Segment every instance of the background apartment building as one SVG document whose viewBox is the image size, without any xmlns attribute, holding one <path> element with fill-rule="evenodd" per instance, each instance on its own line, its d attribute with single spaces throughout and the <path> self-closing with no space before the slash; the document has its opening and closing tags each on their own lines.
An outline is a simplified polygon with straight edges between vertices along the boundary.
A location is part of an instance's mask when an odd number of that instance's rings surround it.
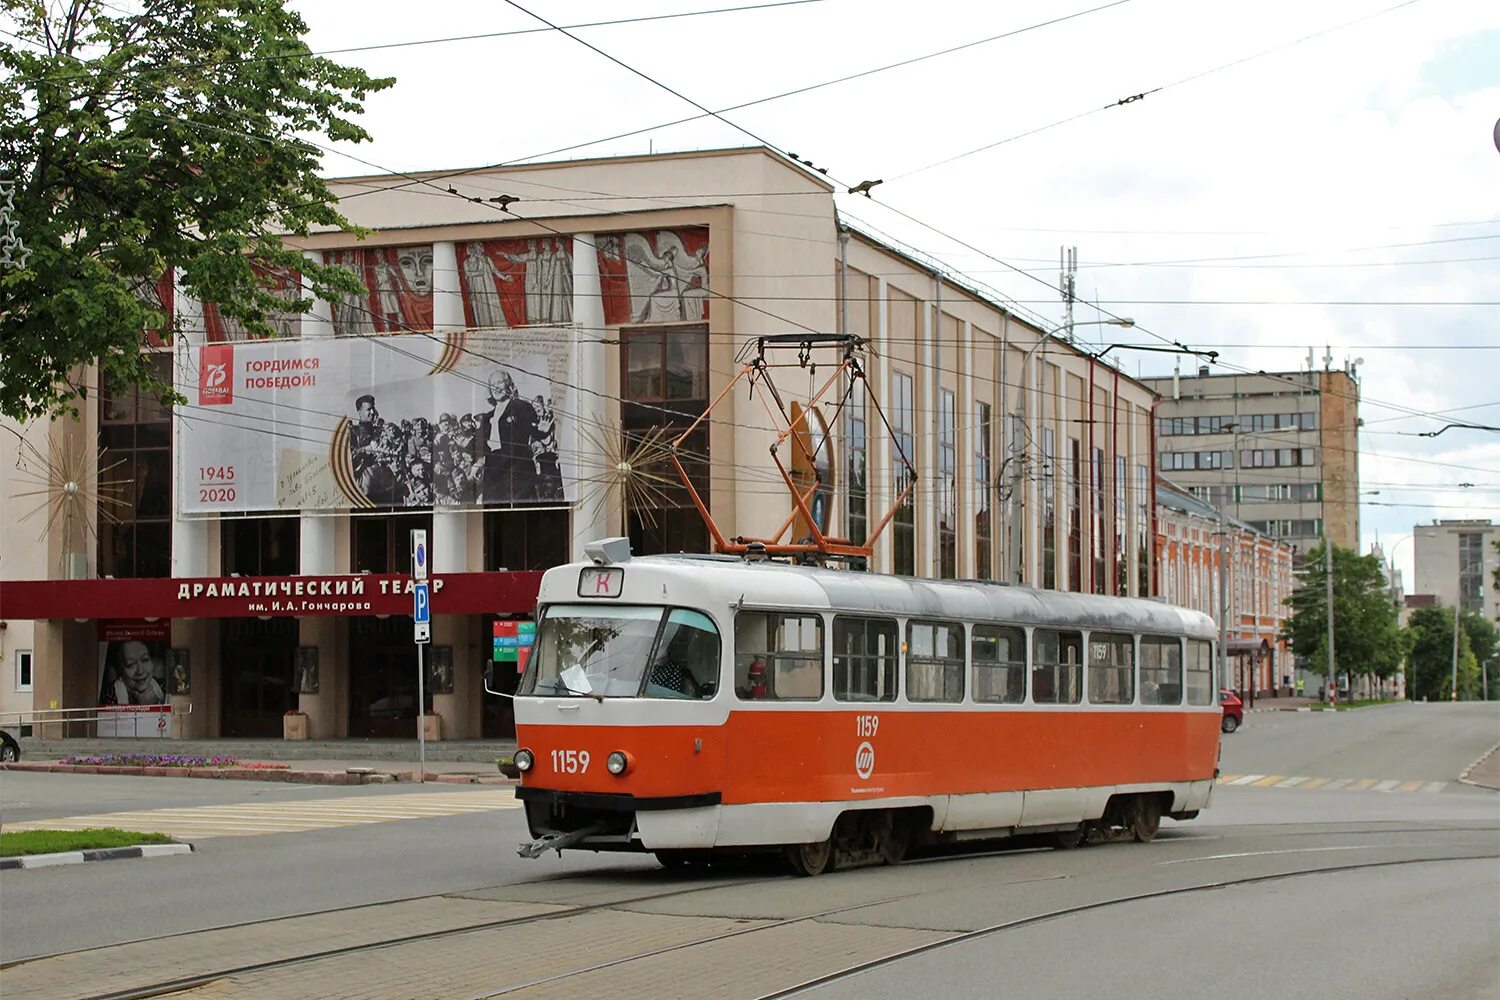
<svg viewBox="0 0 1500 1000">
<path fill-rule="evenodd" d="M 1456 604 L 1467 610 L 1479 613 L 1490 621 L 1500 621 L 1500 592 L 1493 587 L 1494 570 L 1500 563 L 1500 553 L 1493 547 L 1500 539 L 1500 526 L 1487 519 L 1446 519 L 1414 527 L 1414 556 L 1415 584 L 1412 596 L 1428 595 L 1450 608 Z"/>
<path fill-rule="evenodd" d="M 1358 384 L 1353 366 L 1345 370 L 1211 375 L 1205 366 L 1196 374 L 1143 380 L 1163 397 L 1157 411 L 1158 470 L 1195 496 L 1269 536 L 1293 544 L 1299 553 L 1320 545 L 1326 536 L 1342 547 L 1359 550 Z"/>
</svg>

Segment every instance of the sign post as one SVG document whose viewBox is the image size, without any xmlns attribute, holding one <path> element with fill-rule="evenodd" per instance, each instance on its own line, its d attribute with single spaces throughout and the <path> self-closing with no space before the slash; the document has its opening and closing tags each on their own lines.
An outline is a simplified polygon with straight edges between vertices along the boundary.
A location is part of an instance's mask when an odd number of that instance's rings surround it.
<svg viewBox="0 0 1500 1000">
<path fill-rule="evenodd" d="M 425 783 L 425 676 L 423 651 L 431 636 L 430 599 L 428 576 L 428 558 L 427 533 L 425 529 L 413 529 L 411 534 L 414 640 L 417 655 L 419 768 L 418 781 Z"/>
</svg>

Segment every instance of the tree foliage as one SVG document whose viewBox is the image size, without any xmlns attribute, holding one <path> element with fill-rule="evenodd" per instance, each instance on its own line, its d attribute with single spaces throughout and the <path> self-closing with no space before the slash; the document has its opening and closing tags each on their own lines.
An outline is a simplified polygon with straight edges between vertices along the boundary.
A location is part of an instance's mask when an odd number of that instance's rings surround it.
<svg viewBox="0 0 1500 1000">
<path fill-rule="evenodd" d="M 1357 555 L 1354 551 L 1333 546 L 1335 656 L 1337 673 L 1388 678 L 1400 668 L 1404 652 L 1404 640 L 1378 557 Z M 1327 674 L 1327 609 L 1325 575 L 1326 544 L 1309 552 L 1295 590 L 1287 600 L 1293 614 L 1283 623 L 1282 635 L 1298 655 L 1307 657 L 1312 670 Z"/>
<path fill-rule="evenodd" d="M 30 252 L 25 267 L 0 273 L 0 414 L 20 420 L 73 410 L 81 390 L 76 368 L 97 358 L 106 380 L 139 384 L 167 398 L 171 388 L 154 382 L 139 349 L 143 329 L 167 330 L 169 321 L 144 294 L 172 266 L 183 289 L 259 333 L 270 335 L 267 315 L 288 305 L 265 289 L 257 272 L 302 273 L 318 297 L 359 289 L 359 281 L 346 269 L 313 264 L 282 244 L 279 234 L 306 235 L 313 227 L 349 228 L 318 172 L 320 152 L 299 135 L 360 142 L 369 136 L 354 120 L 367 96 L 393 83 L 313 55 L 302 39 L 307 25 L 280 0 L 145 0 L 138 14 L 97 0 L 0 0 L 8 32 L 0 37 L 0 176 L 15 183 L 16 235 Z"/>
<path fill-rule="evenodd" d="M 1432 700 L 1450 699 L 1453 679 L 1453 608 L 1438 606 L 1417 609 L 1406 625 L 1410 637 L 1411 697 Z M 1494 626 L 1481 615 L 1471 611 L 1462 611 L 1459 618 L 1458 691 L 1461 700 L 1479 697 L 1481 678 L 1480 664 L 1487 661 L 1493 664 L 1500 638 Z"/>
</svg>

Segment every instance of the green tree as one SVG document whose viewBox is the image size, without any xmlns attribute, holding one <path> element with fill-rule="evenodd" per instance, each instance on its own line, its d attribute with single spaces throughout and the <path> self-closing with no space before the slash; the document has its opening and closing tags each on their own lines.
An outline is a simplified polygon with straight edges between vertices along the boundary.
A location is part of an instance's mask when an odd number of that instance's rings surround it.
<svg viewBox="0 0 1500 1000">
<path fill-rule="evenodd" d="M 1336 673 L 1351 676 L 1371 676 L 1383 679 L 1393 676 L 1401 664 L 1405 646 L 1378 558 L 1333 546 L 1334 614 Z M 1287 600 L 1293 614 L 1283 623 L 1282 635 L 1297 654 L 1307 657 L 1312 671 L 1327 674 L 1327 609 L 1325 575 L 1327 544 L 1309 552 L 1304 569 L 1299 572 L 1298 586 Z"/>
<path fill-rule="evenodd" d="M 1411 690 L 1413 697 L 1431 700 L 1446 700 L 1450 698 L 1453 678 L 1453 609 L 1439 605 L 1420 609 L 1413 613 L 1407 625 L 1410 641 Z M 1462 611 L 1459 620 L 1460 626 L 1458 660 L 1458 692 L 1461 700 L 1479 697 L 1481 677 L 1480 663 L 1493 660 L 1500 638 L 1492 624 L 1473 611 Z"/>
<path fill-rule="evenodd" d="M 259 333 L 271 335 L 266 316 L 287 306 L 263 286 L 263 273 L 303 274 L 320 297 L 361 287 L 347 269 L 309 263 L 277 234 L 306 234 L 314 227 L 348 228 L 318 171 L 319 152 L 299 135 L 359 142 L 369 137 L 353 120 L 367 95 L 393 83 L 310 54 L 301 17 L 279 0 L 144 0 L 140 14 L 100 0 L 0 0 L 8 32 L 0 35 L 0 178 L 14 183 L 14 234 L 29 252 L 23 267 L 0 267 L 0 414 L 22 421 L 77 409 L 80 366 L 99 360 L 104 382 L 143 385 L 164 398 L 175 398 L 170 387 L 154 381 L 139 348 L 143 329 L 167 330 L 169 318 L 148 302 L 147 291 L 173 266 L 183 289 Z"/>
</svg>

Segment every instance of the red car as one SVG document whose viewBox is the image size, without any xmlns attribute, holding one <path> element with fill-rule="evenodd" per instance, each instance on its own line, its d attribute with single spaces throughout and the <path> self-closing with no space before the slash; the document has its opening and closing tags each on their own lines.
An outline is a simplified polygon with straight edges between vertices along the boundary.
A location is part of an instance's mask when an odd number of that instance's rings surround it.
<svg viewBox="0 0 1500 1000">
<path fill-rule="evenodd" d="M 1224 734 L 1233 733 L 1243 722 L 1243 704 L 1241 700 L 1234 692 L 1227 690 L 1220 690 L 1220 701 L 1223 712 L 1221 727 Z"/>
</svg>

